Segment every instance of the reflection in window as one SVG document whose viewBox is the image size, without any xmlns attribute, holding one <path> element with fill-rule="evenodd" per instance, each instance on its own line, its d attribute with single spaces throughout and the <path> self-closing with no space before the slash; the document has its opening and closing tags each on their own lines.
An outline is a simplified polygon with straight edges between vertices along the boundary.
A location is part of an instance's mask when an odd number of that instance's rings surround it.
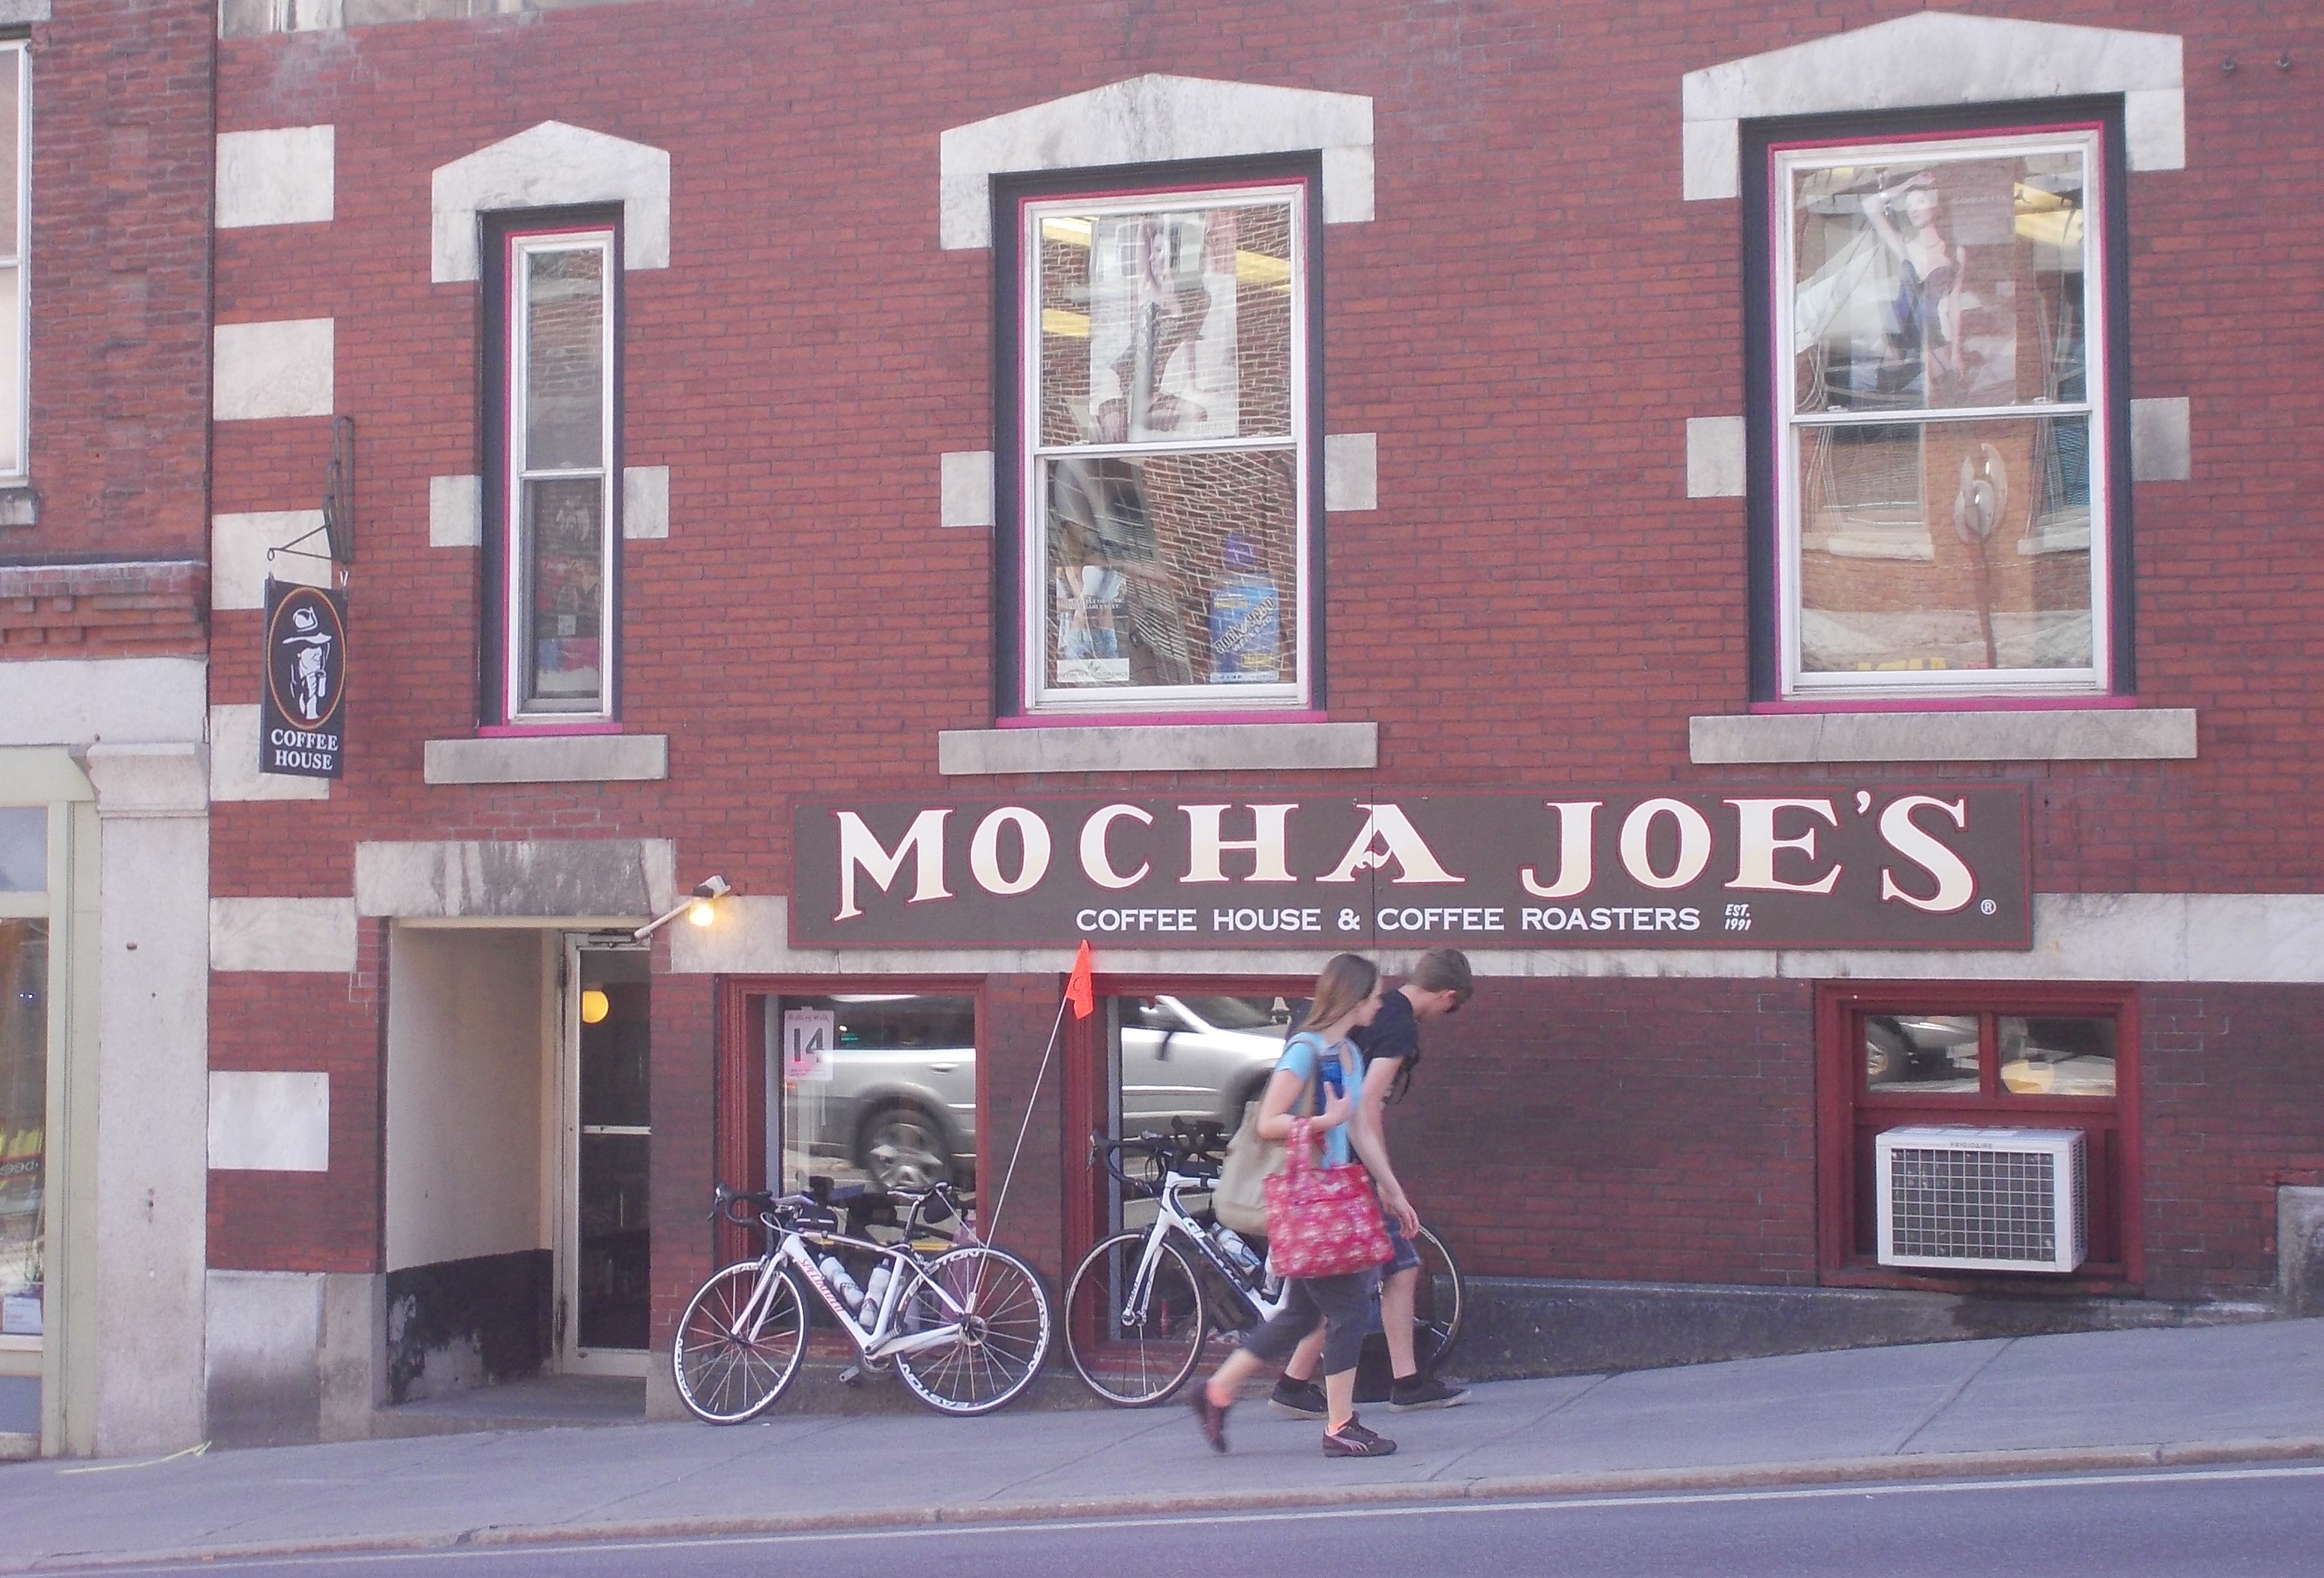
<svg viewBox="0 0 2324 1578">
<path fill-rule="evenodd" d="M 1028 376 L 1028 700 L 1038 706 L 1221 699 L 1286 706 L 1303 695 L 1304 532 L 1301 234 L 1304 189 L 1277 188 L 1110 201 L 1035 203 L 1027 208 L 1028 320 L 1038 342 Z"/>
<path fill-rule="evenodd" d="M 2116 1095 L 2116 1027 L 2113 1020 L 2099 1018 L 2026 1018 L 2004 1016 L 1997 1022 L 2001 1089 L 2006 1094 L 2109 1097 Z"/>
<path fill-rule="evenodd" d="M 45 920 L 0 919 L 0 1336 L 39 1336 L 43 1333 L 45 1133 L 48 1035 L 49 934 Z"/>
<path fill-rule="evenodd" d="M 1245 1104 L 1257 1099 L 1282 1053 L 1292 1009 L 1285 998 L 1158 995 L 1110 1000 L 1113 1066 L 1119 1071 L 1116 1132 L 1124 1137 L 1183 1130 L 1207 1135 L 1220 1155 L 1241 1120 Z M 1122 1226 L 1136 1227 L 1151 1224 L 1154 1202 L 1131 1198 L 1120 1202 Z"/>
<path fill-rule="evenodd" d="M 970 996 L 876 993 L 770 997 L 766 1001 L 770 1186 L 788 1193 L 807 1190 L 813 1177 L 831 1180 L 834 1197 L 844 1201 L 899 1189 L 923 1189 L 944 1180 L 973 1191 L 977 1175 L 975 1001 Z"/>
<path fill-rule="evenodd" d="M 47 810 L 41 807 L 0 807 L 0 893 L 36 893 L 47 891 Z"/>
<path fill-rule="evenodd" d="M 1975 1016 L 1875 1015 L 1865 1020 L 1865 1050 L 1868 1086 L 1873 1090 L 1907 1090 L 1914 1094 L 1974 1094 L 1980 1088 L 1978 1019 Z"/>
<path fill-rule="evenodd" d="M 1894 694 L 2008 688 L 2061 691 L 2103 689 L 2107 572 L 2104 521 L 2102 374 L 2092 333 L 2100 296 L 2094 193 L 2098 134 L 2075 133 L 1779 152 L 1777 249 L 1789 288 L 1777 303 L 1792 387 L 1782 417 L 1785 687 L 1794 694 Z"/>
</svg>

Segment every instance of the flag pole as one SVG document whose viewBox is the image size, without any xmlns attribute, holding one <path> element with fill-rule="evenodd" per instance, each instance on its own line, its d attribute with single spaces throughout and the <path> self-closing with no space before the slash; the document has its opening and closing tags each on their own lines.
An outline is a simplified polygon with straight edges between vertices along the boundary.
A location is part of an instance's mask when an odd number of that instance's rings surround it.
<svg viewBox="0 0 2324 1578">
<path fill-rule="evenodd" d="M 1074 1007 L 1077 1018 L 1087 1018 L 1093 1009 L 1092 991 L 1092 952 L 1085 939 L 1080 945 L 1067 988 L 1061 1002 L 1028 1097 L 1026 1110 L 1004 1177 L 980 1234 L 984 1242 L 996 1242 L 999 1224 L 1047 1072 L 1058 1042 L 1066 1009 Z"/>
</svg>

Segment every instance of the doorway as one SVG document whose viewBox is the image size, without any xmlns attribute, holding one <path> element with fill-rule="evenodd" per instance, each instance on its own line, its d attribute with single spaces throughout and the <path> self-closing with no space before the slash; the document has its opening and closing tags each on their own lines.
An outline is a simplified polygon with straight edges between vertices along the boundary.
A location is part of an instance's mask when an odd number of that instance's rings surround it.
<svg viewBox="0 0 2324 1578">
<path fill-rule="evenodd" d="M 649 950 L 625 938 L 567 937 L 559 1112 L 563 1133 L 559 1223 L 558 1348 L 561 1367 L 569 1373 L 643 1375 L 650 1336 L 650 973 Z"/>
</svg>

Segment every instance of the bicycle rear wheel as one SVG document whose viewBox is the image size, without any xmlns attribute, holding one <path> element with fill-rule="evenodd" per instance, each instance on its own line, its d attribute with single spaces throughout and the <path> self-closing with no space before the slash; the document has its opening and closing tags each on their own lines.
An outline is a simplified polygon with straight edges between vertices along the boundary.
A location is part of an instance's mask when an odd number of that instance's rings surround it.
<svg viewBox="0 0 2324 1578">
<path fill-rule="evenodd" d="M 908 1330 L 959 1323 L 960 1335 L 945 1345 L 894 1356 L 899 1374 L 918 1398 L 938 1412 L 964 1416 L 983 1415 L 1005 1406 L 1032 1382 L 1047 1353 L 1052 1326 L 1050 1306 L 1037 1274 L 1021 1259 L 982 1244 L 951 1250 L 933 1260 L 926 1273 L 962 1307 L 959 1315 L 923 1286 L 907 1313 Z"/>
<path fill-rule="evenodd" d="M 1207 1335 L 1208 1318 L 1200 1275 L 1178 1245 L 1166 1238 L 1159 1247 L 1142 1315 L 1133 1317 L 1126 1306 L 1149 1235 L 1143 1231 L 1124 1232 L 1099 1242 L 1076 1268 L 1067 1288 L 1065 1343 L 1070 1359 L 1084 1383 L 1105 1402 L 1124 1407 L 1149 1407 L 1167 1400 L 1184 1385 L 1199 1361 Z"/>
<path fill-rule="evenodd" d="M 697 1417 L 714 1424 L 735 1424 L 752 1418 L 770 1406 L 794 1379 L 803 1357 L 807 1333 L 806 1311 L 798 1286 L 787 1269 L 772 1272 L 764 1298 L 751 1307 L 764 1269 L 762 1261 L 733 1265 L 714 1273 L 688 1303 L 678 1324 L 672 1351 L 673 1375 L 681 1401 Z"/>
<path fill-rule="evenodd" d="M 1460 1336 L 1465 1312 L 1464 1279 L 1448 1247 L 1437 1234 L 1424 1225 L 1412 1241 L 1421 1258 L 1420 1274 L 1415 1288 L 1415 1355 L 1420 1376 L 1433 1375 L 1442 1366 Z"/>
</svg>

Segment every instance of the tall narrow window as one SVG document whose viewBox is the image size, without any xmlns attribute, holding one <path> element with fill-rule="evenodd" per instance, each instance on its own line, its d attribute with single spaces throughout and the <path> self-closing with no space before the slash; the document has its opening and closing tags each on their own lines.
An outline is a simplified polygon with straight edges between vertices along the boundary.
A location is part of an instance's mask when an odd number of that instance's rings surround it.
<svg viewBox="0 0 2324 1578">
<path fill-rule="evenodd" d="M 0 194 L 0 484 L 23 479 L 27 473 L 28 306 L 25 287 L 29 147 L 27 91 L 27 47 L 22 41 L 0 44 L 0 185 L 5 188 Z"/>
<path fill-rule="evenodd" d="M 1311 614 L 1308 192 L 1304 182 L 1026 201 L 1020 205 L 1019 628 L 1022 706 L 1029 712 L 1209 711 L 1305 706 L 1313 692 Z"/>
<path fill-rule="evenodd" d="M 504 528 L 505 546 L 503 709 L 508 723 L 549 723 L 612 716 L 617 637 L 615 620 L 614 238 L 610 229 L 520 233 L 508 237 L 505 279 L 507 322 Z"/>
<path fill-rule="evenodd" d="M 48 813 L 42 807 L 0 807 L 0 1347 L 42 1336 L 44 1326 L 45 1178 L 50 968 Z"/>
<path fill-rule="evenodd" d="M 2108 690 L 2119 587 L 2113 534 L 2102 130 L 2074 127 L 1771 147 L 1775 337 L 1769 373 L 1775 438 L 1777 642 L 1783 695 L 1790 698 L 2094 694 Z"/>
</svg>

